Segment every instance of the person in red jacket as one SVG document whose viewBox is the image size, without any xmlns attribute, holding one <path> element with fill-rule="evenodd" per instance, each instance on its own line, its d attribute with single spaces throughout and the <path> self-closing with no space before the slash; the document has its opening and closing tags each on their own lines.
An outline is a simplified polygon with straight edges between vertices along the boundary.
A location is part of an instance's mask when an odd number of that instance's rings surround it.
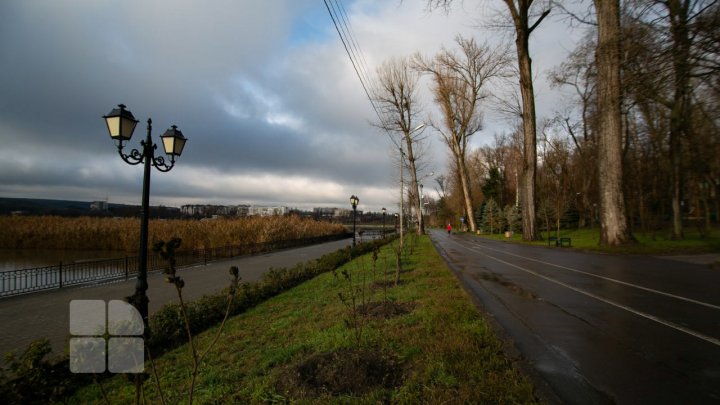
<svg viewBox="0 0 720 405">
<path fill-rule="evenodd" d="M 450 223 L 447 224 L 447 229 L 448 235 L 451 235 L 452 229 L 452 227 Z"/>
</svg>

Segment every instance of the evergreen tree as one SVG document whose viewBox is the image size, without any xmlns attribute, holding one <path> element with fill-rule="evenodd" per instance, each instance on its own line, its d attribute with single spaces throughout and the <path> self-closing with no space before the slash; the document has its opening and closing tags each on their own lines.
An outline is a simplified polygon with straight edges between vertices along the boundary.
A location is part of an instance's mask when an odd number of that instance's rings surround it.
<svg viewBox="0 0 720 405">
<path fill-rule="evenodd" d="M 503 214 L 494 199 L 490 199 L 486 201 L 483 213 L 483 229 L 493 234 L 501 231 L 504 226 L 504 222 L 505 222 Z"/>
<path fill-rule="evenodd" d="M 507 230 L 513 232 L 518 232 L 522 230 L 522 223 L 521 212 L 519 207 L 514 205 L 506 206 L 504 211 Z"/>
</svg>

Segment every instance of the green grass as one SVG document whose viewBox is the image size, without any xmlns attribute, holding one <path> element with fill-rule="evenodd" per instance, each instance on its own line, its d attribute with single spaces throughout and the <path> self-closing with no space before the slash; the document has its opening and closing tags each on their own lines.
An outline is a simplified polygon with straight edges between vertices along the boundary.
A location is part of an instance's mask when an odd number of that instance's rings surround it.
<svg viewBox="0 0 720 405">
<path fill-rule="evenodd" d="M 633 254 L 673 255 L 711 253 L 720 253 L 720 231 L 716 230 L 703 237 L 697 230 L 689 228 L 685 230 L 685 238 L 681 240 L 672 240 L 670 230 L 644 233 L 640 232 L 634 233 L 637 243 L 632 245 L 617 247 L 605 247 L 599 246 L 600 233 L 599 228 L 594 229 L 561 229 L 559 236 L 572 238 L 572 248 L 584 250 Z M 501 234 L 493 235 L 483 234 L 482 237 L 493 239 L 547 246 L 547 241 L 523 242 L 521 233 L 515 233 L 509 240 Z M 541 237 L 556 236 L 556 232 L 552 230 L 549 234 L 541 231 Z"/>
<path fill-rule="evenodd" d="M 361 396 L 322 396 L 302 399 L 302 403 L 532 403 L 536 402 L 532 385 L 503 352 L 503 346 L 436 253 L 427 237 L 422 237 L 413 255 L 405 258 L 401 285 L 388 291 L 389 299 L 398 302 L 413 302 L 416 306 L 409 314 L 389 319 L 368 320 L 363 333 L 363 345 L 400 358 L 404 371 L 403 385 L 395 389 L 378 388 Z M 257 403 L 289 400 L 284 392 L 277 392 L 277 383 L 287 370 L 313 355 L 355 346 L 353 332 L 345 323 L 348 313 L 337 294 L 348 289 L 347 281 L 329 274 L 323 274 L 248 311 L 229 320 L 219 341 L 202 366 L 196 389 L 196 403 Z M 183 400 L 190 369 L 187 345 L 168 352 L 156 362 L 164 391 L 172 403 Z M 376 274 L 372 274 L 370 256 L 366 255 L 344 266 L 358 282 L 380 280 L 383 267 L 394 273 L 394 260 L 389 245 L 381 251 Z M 112 403 L 131 403 L 134 399 L 134 387 L 123 377 L 117 376 L 102 383 Z M 99 384 L 82 388 L 68 403 L 103 403 Z M 145 392 L 151 403 L 160 403 L 153 380 L 145 382 Z M 215 329 L 200 334 L 200 347 L 207 345 Z M 374 301 L 382 300 L 383 290 L 366 291 Z"/>
</svg>

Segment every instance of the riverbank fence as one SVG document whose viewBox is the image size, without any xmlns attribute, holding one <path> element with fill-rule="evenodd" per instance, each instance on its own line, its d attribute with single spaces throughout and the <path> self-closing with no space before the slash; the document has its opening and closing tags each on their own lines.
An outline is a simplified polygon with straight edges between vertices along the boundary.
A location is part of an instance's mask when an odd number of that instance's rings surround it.
<svg viewBox="0 0 720 405">
<path fill-rule="evenodd" d="M 56 265 L 0 272 L 0 298 L 8 297 L 51 289 L 116 280 L 129 279 L 137 275 L 139 266 L 139 258 L 135 256 L 121 258 L 86 261 L 70 263 L 60 263 Z M 343 239 L 352 237 L 352 232 L 333 235 L 271 242 L 236 245 L 176 252 L 176 267 L 182 267 L 205 264 L 209 262 L 242 256 L 251 255 Z M 167 267 L 167 262 L 154 252 L 148 252 L 148 272 L 154 272 L 161 271 Z"/>
</svg>

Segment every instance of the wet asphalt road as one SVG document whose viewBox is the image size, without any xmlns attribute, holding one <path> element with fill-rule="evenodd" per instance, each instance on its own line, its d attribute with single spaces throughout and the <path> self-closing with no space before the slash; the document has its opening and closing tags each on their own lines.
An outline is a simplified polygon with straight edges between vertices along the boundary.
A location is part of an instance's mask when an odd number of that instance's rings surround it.
<svg viewBox="0 0 720 405">
<path fill-rule="evenodd" d="M 433 231 L 430 237 L 466 289 L 503 330 L 528 364 L 550 389 L 559 402 L 571 404 L 701 404 L 720 403 L 720 272 L 706 266 L 653 257 L 583 253 L 561 248 L 549 248 L 492 241 L 467 235 L 448 235 L 441 231 Z"/>
</svg>

